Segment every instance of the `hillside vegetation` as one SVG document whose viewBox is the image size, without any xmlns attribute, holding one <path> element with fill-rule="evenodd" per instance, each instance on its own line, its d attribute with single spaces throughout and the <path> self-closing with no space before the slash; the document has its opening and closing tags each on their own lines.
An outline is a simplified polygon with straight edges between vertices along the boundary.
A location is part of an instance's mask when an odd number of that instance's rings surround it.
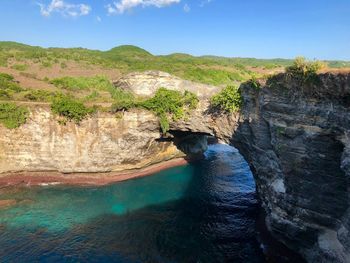
<svg viewBox="0 0 350 263">
<path fill-rule="evenodd" d="M 13 42 L 0 42 L 0 122 L 9 128 L 15 128 L 25 122 L 28 112 L 23 106 L 15 106 L 20 103 L 41 103 L 50 105 L 53 112 L 61 117 L 62 125 L 71 120 L 78 123 L 83 119 L 92 114 L 98 109 L 120 113 L 131 108 L 144 108 L 153 112 L 158 116 L 163 133 L 167 132 L 171 120 L 187 117 L 190 110 L 196 108 L 199 99 L 190 92 L 180 93 L 161 88 L 152 99 L 139 98 L 113 85 L 111 81 L 118 78 L 123 74 L 135 71 L 160 70 L 188 80 L 214 85 L 224 88 L 222 92 L 213 97 L 211 103 L 216 110 L 231 112 L 239 110 L 241 99 L 237 88 L 240 83 L 250 80 L 254 82 L 257 78 L 269 76 L 284 71 L 287 67 L 287 73 L 306 81 L 312 80 L 318 68 L 313 67 L 318 63 L 307 63 L 301 59 L 295 61 L 284 59 L 227 58 L 211 56 L 196 57 L 186 54 L 177 53 L 165 56 L 155 56 L 143 49 L 133 46 L 120 46 L 107 51 L 90 50 L 81 48 L 41 48 Z M 321 63 L 323 67 L 350 67 L 350 62 L 340 61 L 326 61 Z"/>
<path fill-rule="evenodd" d="M 122 74 L 134 71 L 157 70 L 161 70 L 185 79 L 221 86 L 233 85 L 231 83 L 238 83 L 250 79 L 252 76 L 259 77 L 263 75 L 283 71 L 284 67 L 292 65 L 292 60 L 282 59 L 227 58 L 212 56 L 195 57 L 187 54 L 173 54 L 165 56 L 155 56 L 143 49 L 133 46 L 120 46 L 107 51 L 90 50 L 81 48 L 44 48 L 31 46 L 13 42 L 0 42 L 0 66 L 10 68 L 23 73 L 28 72 L 24 75 L 35 77 L 35 72 L 31 72 L 33 68 L 38 68 L 50 73 L 50 69 L 58 74 L 66 71 L 69 77 L 69 67 L 78 63 L 81 70 L 95 70 L 100 73 L 110 70 L 115 70 Z M 327 61 L 328 67 L 350 67 L 350 62 L 340 61 Z"/>
<path fill-rule="evenodd" d="M 80 69 L 94 69 L 97 71 L 116 70 L 121 74 L 134 71 L 157 70 L 161 70 L 185 79 L 214 85 L 223 86 L 233 82 L 240 82 L 250 78 L 252 75 L 261 74 L 260 70 L 267 73 L 272 69 L 275 69 L 282 65 L 271 62 L 266 69 L 255 70 L 250 67 L 258 67 L 257 63 L 247 63 L 242 59 L 226 59 L 211 57 L 195 57 L 184 54 L 174 54 L 167 56 L 154 56 L 148 52 L 140 48 L 132 46 L 123 46 L 117 47 L 105 52 L 101 51 L 78 48 L 62 49 L 64 48 L 50 48 L 46 49 L 39 47 L 34 47 L 16 43 L 8 42 L 0 42 L 0 66 L 7 67 L 22 72 L 28 72 L 35 74 L 31 69 L 34 66 L 39 71 L 45 69 L 55 71 L 67 71 L 72 64 L 79 64 Z"/>
</svg>

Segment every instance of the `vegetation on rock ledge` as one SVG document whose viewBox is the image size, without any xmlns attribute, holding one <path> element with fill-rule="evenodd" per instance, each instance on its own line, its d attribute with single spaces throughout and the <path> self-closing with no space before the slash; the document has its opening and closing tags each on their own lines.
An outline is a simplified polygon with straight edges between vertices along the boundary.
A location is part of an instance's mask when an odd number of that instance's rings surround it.
<svg viewBox="0 0 350 263">
<path fill-rule="evenodd" d="M 0 103 L 0 123 L 1 123 L 6 127 L 10 129 L 18 128 L 20 126 L 25 123 L 27 118 L 29 114 L 29 112 L 27 108 L 23 106 L 17 106 L 16 104 L 12 103 Z"/>
<path fill-rule="evenodd" d="M 311 84 L 317 82 L 318 77 L 317 74 L 318 71 L 323 69 L 326 67 L 325 63 L 324 63 L 320 61 L 308 61 L 303 57 L 297 57 L 294 61 L 292 65 L 288 67 L 286 67 L 286 71 L 287 75 L 301 82 L 301 84 Z"/>
<path fill-rule="evenodd" d="M 112 112 L 116 112 L 121 111 L 128 110 L 132 108 L 143 108 L 153 112 L 158 116 L 162 132 L 164 135 L 169 129 L 171 119 L 172 120 L 178 120 L 185 117 L 189 112 L 197 107 L 199 100 L 195 94 L 186 90 L 183 94 L 179 91 L 171 90 L 164 88 L 160 88 L 153 97 L 145 100 L 134 98 L 127 98 L 116 101 L 112 106 Z"/>
<path fill-rule="evenodd" d="M 228 113 L 236 112 L 240 110 L 242 103 L 242 98 L 238 87 L 234 86 L 229 86 L 225 88 L 224 88 L 221 92 L 213 96 L 211 100 L 211 107 Z"/>
<path fill-rule="evenodd" d="M 140 106 L 149 110 L 155 113 L 159 118 L 161 128 L 164 135 L 169 129 L 169 123 L 171 119 L 176 121 L 182 118 L 191 110 L 195 109 L 197 106 L 199 101 L 196 95 L 186 90 L 183 94 L 179 91 L 169 90 L 164 88 L 160 88 L 156 93 L 155 96 L 145 101 L 140 103 Z"/>
<path fill-rule="evenodd" d="M 54 99 L 51 105 L 51 109 L 53 113 L 57 114 L 65 118 L 63 122 L 64 125 L 66 121 L 74 121 L 75 123 L 79 123 L 86 117 L 96 111 L 95 108 L 91 108 L 87 107 L 82 103 L 78 101 L 67 96 L 62 96 Z"/>
</svg>

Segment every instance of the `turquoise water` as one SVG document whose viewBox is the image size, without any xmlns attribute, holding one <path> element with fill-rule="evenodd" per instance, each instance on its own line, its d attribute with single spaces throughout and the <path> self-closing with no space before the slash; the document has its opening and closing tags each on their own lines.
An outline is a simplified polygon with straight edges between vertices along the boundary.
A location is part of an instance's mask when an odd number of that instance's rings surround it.
<svg viewBox="0 0 350 263">
<path fill-rule="evenodd" d="M 0 211 L 0 262 L 28 262 L 32 261 L 49 262 L 229 262 L 265 262 L 259 244 L 256 239 L 255 221 L 258 206 L 256 198 L 254 180 L 247 164 L 235 149 L 224 145 L 213 145 L 206 153 L 206 159 L 190 165 L 174 168 L 146 177 L 101 187 L 52 186 L 42 187 L 32 187 L 1 194 L 0 199 L 17 199 L 18 205 Z"/>
<path fill-rule="evenodd" d="M 23 202 L 23 205 L 19 205 L 7 210 L 0 211 L 0 224 L 13 228 L 21 228 L 24 226 L 29 229 L 45 228 L 49 232 L 65 231 L 77 225 L 86 223 L 90 220 L 104 214 L 119 215 L 124 215 L 142 209 L 143 207 L 155 205 L 180 199 L 185 195 L 186 187 L 190 182 L 193 172 L 193 166 L 184 166 L 167 170 L 151 176 L 103 187 L 70 187 L 64 186 L 36 187 L 30 188 L 13 195 L 3 195 L 1 199 L 16 199 Z"/>
</svg>

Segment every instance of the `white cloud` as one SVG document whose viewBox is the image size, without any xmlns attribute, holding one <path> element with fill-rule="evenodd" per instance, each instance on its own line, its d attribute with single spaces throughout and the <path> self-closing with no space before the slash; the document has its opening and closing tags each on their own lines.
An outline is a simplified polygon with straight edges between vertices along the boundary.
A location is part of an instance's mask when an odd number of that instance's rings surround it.
<svg viewBox="0 0 350 263">
<path fill-rule="evenodd" d="M 111 4 L 107 5 L 107 11 L 109 15 L 120 14 L 124 13 L 124 12 L 132 9 L 139 6 L 145 7 L 152 6 L 159 8 L 165 7 L 174 4 L 180 3 L 182 1 L 180 0 L 119 0 L 118 2 L 114 2 Z"/>
<path fill-rule="evenodd" d="M 47 17 L 51 15 L 54 11 L 55 12 L 59 13 L 65 16 L 75 17 L 88 15 L 91 11 L 91 7 L 89 5 L 83 4 L 72 4 L 68 3 L 63 0 L 52 0 L 50 4 L 46 5 L 39 3 L 38 4 L 40 8 L 40 11 L 42 15 Z"/>
<path fill-rule="evenodd" d="M 186 3 L 183 8 L 186 13 L 190 12 L 191 10 L 190 6 Z"/>
<path fill-rule="evenodd" d="M 213 1 L 211 0 L 202 0 L 201 5 L 200 3 L 200 7 L 203 7 L 207 4 L 211 3 Z"/>
</svg>

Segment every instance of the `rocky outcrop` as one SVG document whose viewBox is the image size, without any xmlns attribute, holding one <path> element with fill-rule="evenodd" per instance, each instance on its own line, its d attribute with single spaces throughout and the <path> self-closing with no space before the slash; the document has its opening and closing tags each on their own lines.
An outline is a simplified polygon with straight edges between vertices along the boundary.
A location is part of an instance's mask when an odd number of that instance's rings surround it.
<svg viewBox="0 0 350 263">
<path fill-rule="evenodd" d="M 125 76 L 114 82 L 114 85 L 128 91 L 132 92 L 136 95 L 144 97 L 150 97 L 154 95 L 158 89 L 162 87 L 172 90 L 177 90 L 182 92 L 186 90 L 190 91 L 197 95 L 201 99 L 205 98 L 209 98 L 220 90 L 218 87 L 207 85 L 186 80 L 176 77 L 164 72 L 158 71 L 147 71 L 143 72 L 136 72 L 128 74 Z"/>
<path fill-rule="evenodd" d="M 295 251 L 299 252 L 309 262 L 350 262 L 350 131 L 350 75 L 326 73 L 321 75 L 311 83 L 304 83 L 300 80 L 283 74 L 276 76 L 265 83 L 258 89 L 248 84 L 242 84 L 241 89 L 244 101 L 241 113 L 231 115 L 208 113 L 208 104 L 202 103 L 201 107 L 191 115 L 190 119 L 171 124 L 171 132 L 175 134 L 181 133 L 214 135 L 220 140 L 231 144 L 238 148 L 250 165 L 255 176 L 258 193 L 267 215 L 267 225 L 274 236 Z M 138 87 L 137 83 L 128 87 Z M 154 93 L 155 89 L 148 93 Z"/>
<path fill-rule="evenodd" d="M 247 160 L 250 165 L 255 176 L 258 194 L 267 213 L 267 225 L 274 236 L 289 247 L 303 255 L 310 262 L 350 262 L 350 139 L 349 135 L 350 127 L 350 75 L 332 74 L 322 74 L 315 83 L 306 84 L 282 74 L 264 83 L 261 89 L 257 89 L 248 85 L 242 85 L 241 89 L 244 100 L 244 104 L 238 123 L 234 128 L 230 137 L 219 131 L 217 135 L 237 147 Z M 237 116 L 233 116 L 232 122 L 236 121 Z"/>
<path fill-rule="evenodd" d="M 208 96 L 218 91 L 217 87 L 186 81 L 162 72 L 150 71 L 144 73 L 132 73 L 119 80 L 116 84 L 124 89 L 132 92 L 136 95 L 145 96 L 152 96 L 160 86 L 179 91 L 189 90 L 195 92 L 200 98 L 199 108 L 191 113 L 191 119 L 171 124 L 173 130 L 168 138 L 162 138 L 157 117 L 148 111 L 136 110 L 125 112 L 118 119 L 114 114 L 104 113 L 99 113 L 83 121 L 79 125 L 71 122 L 66 125 L 60 125 L 56 116 L 52 114 L 49 108 L 41 107 L 31 107 L 30 112 L 30 117 L 26 124 L 17 129 L 9 130 L 0 125 L 0 175 L 8 172 L 31 171 L 56 171 L 64 173 L 91 173 L 124 171 L 130 169 L 143 168 L 153 164 L 177 157 L 186 155 L 192 159 L 202 155 L 207 148 L 206 135 L 213 134 L 210 127 L 211 117 L 204 114 L 208 106 Z"/>
<path fill-rule="evenodd" d="M 243 107 L 240 113 L 230 115 L 208 112 L 208 97 L 218 90 L 184 81 L 160 72 L 133 73 L 115 84 L 142 96 L 150 96 L 160 87 L 195 91 L 199 87 L 203 88 L 198 94 L 201 99 L 198 109 L 192 112 L 190 117 L 170 124 L 170 134 L 167 138 L 161 137 L 157 118 L 149 112 L 143 111 L 126 112 L 119 118 L 107 113 L 99 113 L 91 118 L 83 121 L 80 125 L 69 123 L 65 126 L 59 125 L 56 118 L 46 108 L 32 108 L 29 121 L 19 129 L 9 130 L 0 125 L 0 173 L 18 171 L 101 172 L 118 171 L 143 167 L 182 155 L 200 155 L 206 148 L 206 136 L 213 136 L 238 148 L 249 164 L 255 177 L 258 193 L 267 215 L 266 222 L 269 229 L 274 236 L 290 248 L 300 253 L 309 262 L 350 262 L 350 80 L 350 74 L 323 74 L 313 83 L 308 84 L 281 74 L 261 84 L 262 88 L 257 88 L 250 84 L 242 84 Z"/>
<path fill-rule="evenodd" d="M 62 125 L 58 123 L 57 117 L 52 114 L 49 108 L 31 108 L 30 117 L 26 124 L 17 129 L 9 130 L 0 125 L 0 173 L 22 171 L 57 171 L 65 173 L 80 172 L 102 172 L 121 171 L 143 167 L 166 160 L 183 155 L 171 141 L 159 142 L 159 127 L 157 118 L 148 111 L 138 111 L 126 112 L 118 118 L 114 115 L 106 113 L 100 113 L 88 119 L 84 120 L 78 125 L 72 122 Z"/>
</svg>

